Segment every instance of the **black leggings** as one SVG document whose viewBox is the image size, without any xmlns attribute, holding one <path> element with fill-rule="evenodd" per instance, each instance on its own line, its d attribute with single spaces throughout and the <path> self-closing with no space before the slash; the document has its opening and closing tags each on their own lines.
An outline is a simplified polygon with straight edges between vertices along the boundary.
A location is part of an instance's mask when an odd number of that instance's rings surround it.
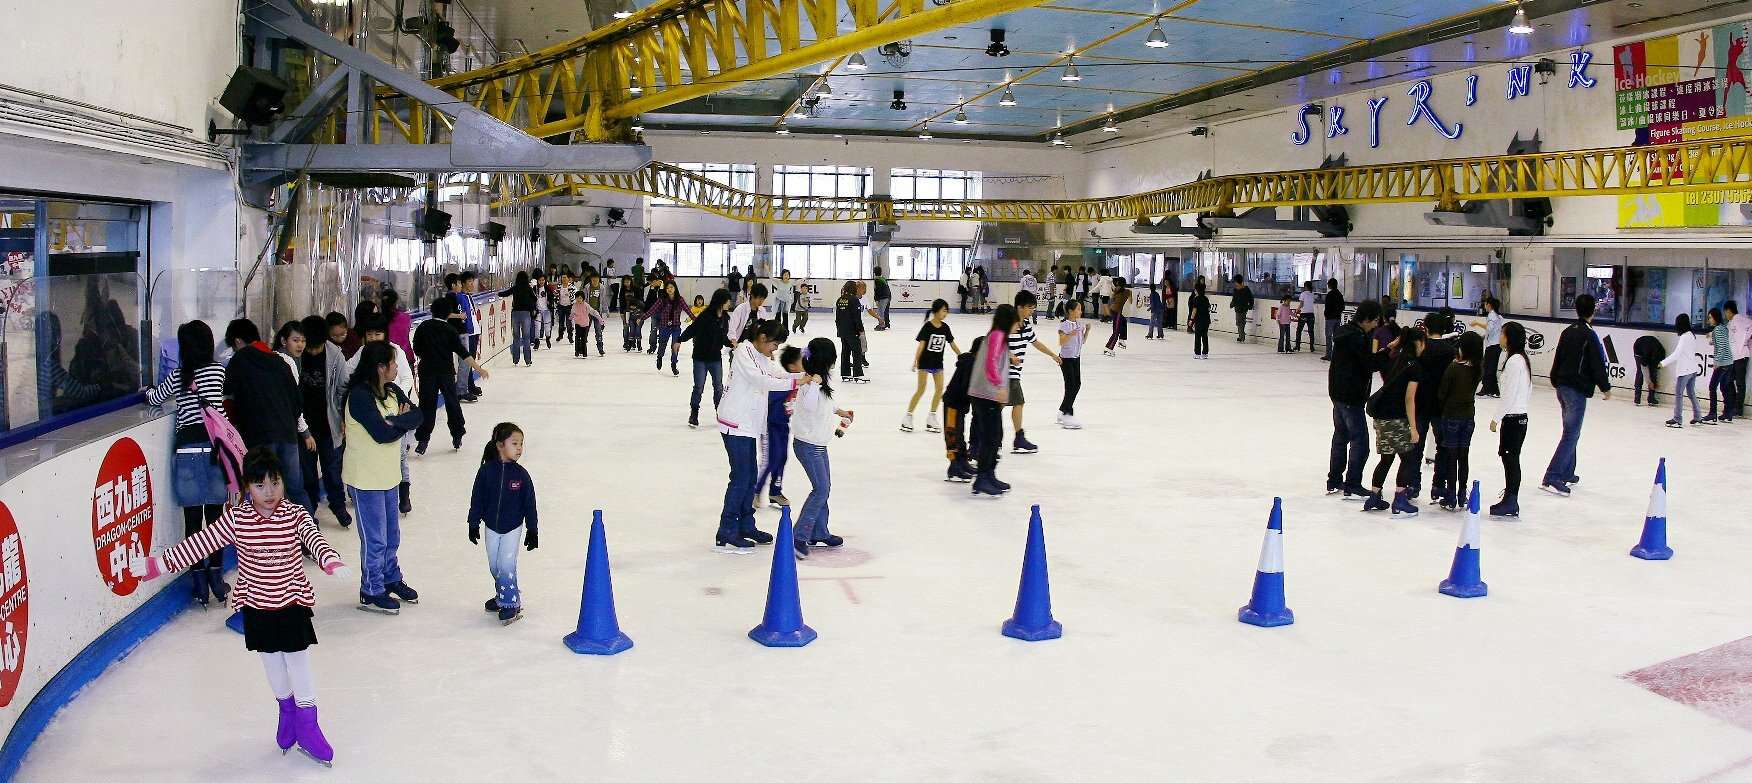
<svg viewBox="0 0 1752 783">
<path fill-rule="evenodd" d="M 1503 464 L 1505 476 L 1505 493 L 1507 498 L 1514 498 L 1518 496 L 1522 475 L 1520 463 L 1520 455 L 1528 427 L 1528 420 L 1526 414 L 1505 416 L 1499 427 L 1499 448 L 1498 452 Z"/>
<path fill-rule="evenodd" d="M 1417 478 L 1418 468 L 1417 460 L 1412 452 L 1407 452 L 1401 457 L 1395 480 L 1398 488 L 1408 487 Z M 1387 475 L 1393 466 L 1395 454 L 1384 454 L 1380 456 L 1373 475 L 1372 487 L 1378 491 L 1384 487 Z"/>
<path fill-rule="evenodd" d="M 200 506 L 187 506 L 182 508 L 185 526 L 185 537 L 191 537 L 201 531 L 205 525 L 209 525 L 218 520 L 223 511 L 223 506 L 215 504 Z M 204 567 L 216 569 L 223 567 L 222 548 L 206 558 Z"/>
<path fill-rule="evenodd" d="M 864 358 L 862 344 L 862 336 L 857 334 L 846 335 L 842 334 L 840 338 L 842 348 L 841 355 L 841 377 L 863 377 Z"/>
<path fill-rule="evenodd" d="M 1061 372 L 1064 383 L 1064 396 L 1059 408 L 1060 412 L 1068 416 L 1074 415 L 1074 404 L 1081 387 L 1080 358 L 1068 357 L 1061 357 Z"/>
</svg>

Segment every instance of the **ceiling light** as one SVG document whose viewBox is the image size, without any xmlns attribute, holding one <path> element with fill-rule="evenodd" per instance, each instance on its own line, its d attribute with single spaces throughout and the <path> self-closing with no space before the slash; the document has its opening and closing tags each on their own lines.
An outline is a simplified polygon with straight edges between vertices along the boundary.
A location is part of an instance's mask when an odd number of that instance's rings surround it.
<svg viewBox="0 0 1752 783">
<path fill-rule="evenodd" d="M 1050 139 L 1050 143 L 1055 146 L 1064 146 L 1066 143 L 1062 135 L 1061 131 L 1055 129 Z"/>
<path fill-rule="evenodd" d="M 1015 106 L 1019 103 L 1014 96 L 1009 86 L 1007 84 L 999 101 L 1000 106 Z"/>
<path fill-rule="evenodd" d="M 586 232 L 581 232 L 579 239 L 580 243 L 596 243 L 598 240 L 593 234 Z"/>
<path fill-rule="evenodd" d="M 629 76 L 629 85 L 628 90 L 631 95 L 638 95 L 642 94 L 642 88 L 639 83 L 637 76 Z"/>
<path fill-rule="evenodd" d="M 958 108 L 958 109 L 953 119 L 954 124 L 962 125 L 966 125 L 969 121 L 963 108 Z"/>
<path fill-rule="evenodd" d="M 809 116 L 804 102 L 800 102 L 794 106 L 790 114 L 791 117 L 802 119 Z"/>
<path fill-rule="evenodd" d="M 1157 18 L 1151 31 L 1146 41 L 1146 46 L 1152 48 L 1165 48 L 1170 46 L 1160 22 L 1160 18 Z"/>
<path fill-rule="evenodd" d="M 645 130 L 642 121 L 642 116 L 637 116 L 631 121 L 630 130 L 635 133 L 641 133 Z"/>
<path fill-rule="evenodd" d="M 861 71 L 867 70 L 868 66 L 863 56 L 860 52 L 856 52 L 851 55 L 845 66 L 850 70 Z"/>
<path fill-rule="evenodd" d="M 927 121 L 918 135 L 919 140 L 931 140 L 933 137 L 929 130 L 928 123 Z"/>
<path fill-rule="evenodd" d="M 904 91 L 897 89 L 893 91 L 893 100 L 891 101 L 890 108 L 896 111 L 905 111 L 908 107 L 904 99 Z"/>
<path fill-rule="evenodd" d="M 1112 114 L 1109 114 L 1102 129 L 1106 133 L 1115 133 L 1119 132 L 1120 128 L 1115 118 Z"/>
<path fill-rule="evenodd" d="M 1509 28 L 1509 32 L 1516 35 L 1529 35 L 1534 32 L 1534 28 L 1530 25 L 1524 9 L 1518 2 L 1511 24 Z"/>
<path fill-rule="evenodd" d="M 1074 61 L 1074 55 L 1070 55 L 1060 81 L 1073 82 L 1080 81 L 1082 77 L 1080 75 Z"/>
<path fill-rule="evenodd" d="M 824 77 L 820 82 L 816 92 L 816 96 L 832 96 L 832 91 L 827 79 Z"/>
<path fill-rule="evenodd" d="M 985 50 L 988 55 L 994 57 L 1002 57 L 1010 55 L 1010 50 L 1005 43 L 1005 30 L 1001 29 L 992 29 L 990 32 L 990 38 L 991 42 Z"/>
<path fill-rule="evenodd" d="M 630 10 L 623 10 L 621 11 L 617 11 L 612 14 L 613 18 L 619 20 L 631 17 L 634 13 Z"/>
<path fill-rule="evenodd" d="M 774 132 L 778 135 L 790 135 L 791 132 L 784 120 L 781 120 Z"/>
</svg>

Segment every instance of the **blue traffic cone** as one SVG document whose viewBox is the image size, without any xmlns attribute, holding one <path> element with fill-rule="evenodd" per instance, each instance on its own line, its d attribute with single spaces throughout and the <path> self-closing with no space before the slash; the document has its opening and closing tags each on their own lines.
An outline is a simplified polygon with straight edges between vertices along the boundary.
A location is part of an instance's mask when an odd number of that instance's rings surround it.
<svg viewBox="0 0 1752 783">
<path fill-rule="evenodd" d="M 1294 614 L 1286 605 L 1284 589 L 1281 498 L 1274 498 L 1249 604 L 1239 609 L 1238 618 L 1241 622 L 1263 627 L 1272 627 L 1293 624 Z"/>
<path fill-rule="evenodd" d="M 1465 518 L 1448 579 L 1440 583 L 1439 592 L 1446 595 L 1463 598 L 1481 597 L 1488 594 L 1488 586 L 1481 580 L 1480 561 L 1480 485 L 1478 481 L 1473 481 Z"/>
<path fill-rule="evenodd" d="M 1013 614 L 1002 626 L 1002 635 L 1026 641 L 1038 641 L 1059 638 L 1062 634 L 1062 625 L 1052 618 L 1050 588 L 1042 522 L 1039 505 L 1032 505 L 1018 593 Z"/>
<path fill-rule="evenodd" d="M 1660 458 L 1645 517 L 1645 521 L 1639 544 L 1630 551 L 1631 556 L 1647 560 L 1667 560 L 1672 558 L 1673 550 L 1667 545 L 1667 482 L 1665 468 L 1665 458 Z"/>
<path fill-rule="evenodd" d="M 609 560 L 601 511 L 595 509 L 591 526 L 580 609 L 576 630 L 562 639 L 566 646 L 575 653 L 597 655 L 612 655 L 629 649 L 634 643 L 619 628 L 614 602 Z"/>
<path fill-rule="evenodd" d="M 817 639 L 817 632 L 803 623 L 796 569 L 793 528 L 790 507 L 781 507 L 781 521 L 775 534 L 768 592 L 762 623 L 749 631 L 748 636 L 760 644 L 770 647 L 802 647 Z"/>
<path fill-rule="evenodd" d="M 241 611 L 235 611 L 231 615 L 225 622 L 226 627 L 240 635 L 245 633 L 243 617 Z"/>
</svg>

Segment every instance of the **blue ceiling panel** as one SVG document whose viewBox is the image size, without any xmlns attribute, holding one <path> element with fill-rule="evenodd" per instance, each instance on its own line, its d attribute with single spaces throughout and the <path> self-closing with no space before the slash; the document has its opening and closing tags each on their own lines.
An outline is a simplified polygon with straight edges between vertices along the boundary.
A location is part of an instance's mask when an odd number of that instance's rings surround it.
<svg viewBox="0 0 1752 783">
<path fill-rule="evenodd" d="M 1202 0 L 1175 13 L 1175 17 L 1210 20 L 1247 25 L 1258 25 L 1312 31 L 1327 31 L 1358 38 L 1372 38 L 1437 21 L 1449 17 L 1501 4 L 1502 0 Z"/>
</svg>

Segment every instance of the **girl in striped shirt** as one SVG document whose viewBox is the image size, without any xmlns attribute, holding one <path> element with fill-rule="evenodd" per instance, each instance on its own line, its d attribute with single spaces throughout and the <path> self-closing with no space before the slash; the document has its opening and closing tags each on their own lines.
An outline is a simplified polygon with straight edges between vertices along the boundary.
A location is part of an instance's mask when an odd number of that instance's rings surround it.
<svg viewBox="0 0 1752 783">
<path fill-rule="evenodd" d="M 212 331 L 203 321 L 195 320 L 180 325 L 177 332 L 179 366 L 164 375 L 156 386 L 148 392 L 148 404 L 158 406 L 175 399 L 175 426 L 174 441 L 179 449 L 189 446 L 211 446 L 211 440 L 205 428 L 202 408 L 210 407 L 223 411 L 225 368 L 214 360 L 215 341 Z M 209 604 L 209 595 L 223 603 L 230 589 L 223 580 L 222 555 L 216 551 L 209 559 L 193 565 L 193 597 L 203 608 Z M 219 519 L 224 507 L 221 502 L 182 506 L 185 536 L 193 536 Z M 215 500 L 220 498 L 210 496 L 201 500 Z"/>
<path fill-rule="evenodd" d="M 146 581 L 193 566 L 228 544 L 236 546 L 238 563 L 236 583 L 229 600 L 243 615 L 246 648 L 259 653 L 280 710 L 276 741 L 283 753 L 295 745 L 314 760 L 328 767 L 334 752 L 318 725 L 308 647 L 317 643 L 311 618 L 315 595 L 303 569 L 303 554 L 308 552 L 327 575 L 345 577 L 346 568 L 304 507 L 285 501 L 282 467 L 270 448 L 257 447 L 244 456 L 243 475 L 248 500 L 227 510 L 217 522 L 175 546 L 133 564 L 133 571 Z"/>
</svg>

